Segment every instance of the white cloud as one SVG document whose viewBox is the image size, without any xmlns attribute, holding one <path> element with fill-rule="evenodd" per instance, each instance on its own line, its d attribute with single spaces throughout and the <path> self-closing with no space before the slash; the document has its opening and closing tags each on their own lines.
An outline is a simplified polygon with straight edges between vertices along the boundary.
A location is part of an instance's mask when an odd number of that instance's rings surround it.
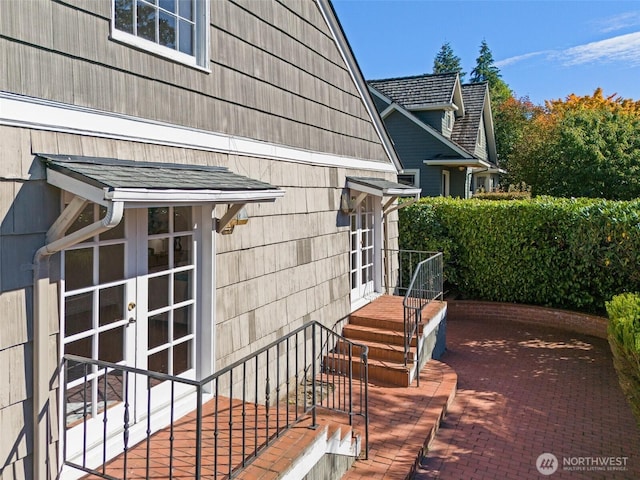
<svg viewBox="0 0 640 480">
<path fill-rule="evenodd" d="M 597 22 L 601 32 L 606 33 L 617 31 L 627 28 L 634 27 L 640 25 L 640 11 L 636 11 L 632 12 L 627 12 L 611 17 L 603 19 Z"/>
<path fill-rule="evenodd" d="M 554 55 L 557 58 L 561 59 L 565 65 L 575 65 L 589 63 L 599 63 L 624 62 L 631 66 L 640 66 L 640 31 L 611 38 L 574 47 L 561 51 Z"/>
<path fill-rule="evenodd" d="M 538 51 L 536 52 L 532 52 L 516 56 L 511 57 L 495 62 L 495 66 L 499 68 L 519 62 L 534 57 L 551 53 L 551 51 Z"/>
<path fill-rule="evenodd" d="M 561 50 L 550 50 L 531 52 L 498 61 L 494 63 L 499 68 L 517 63 L 534 57 L 545 56 L 548 61 L 559 61 L 566 66 L 586 64 L 601 64 L 615 62 L 623 62 L 628 66 L 635 67 L 640 66 L 640 32 L 635 32 Z"/>
</svg>

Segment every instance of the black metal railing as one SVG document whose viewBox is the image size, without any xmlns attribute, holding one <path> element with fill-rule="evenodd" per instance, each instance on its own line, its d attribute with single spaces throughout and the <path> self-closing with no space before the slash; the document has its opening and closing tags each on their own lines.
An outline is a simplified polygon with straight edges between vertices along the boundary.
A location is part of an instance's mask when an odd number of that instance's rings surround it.
<svg viewBox="0 0 640 480">
<path fill-rule="evenodd" d="M 408 289 L 415 271 L 419 263 L 433 256 L 436 252 L 413 250 L 384 249 L 386 274 L 385 277 L 385 290 L 389 294 L 404 296 Z"/>
<path fill-rule="evenodd" d="M 317 412 L 322 409 L 346 415 L 351 426 L 358 417 L 358 427 L 364 429 L 364 456 L 368 456 L 368 348 L 352 342 L 313 320 L 246 357 L 199 381 L 73 355 L 63 356 L 65 378 L 75 380 L 65 386 L 63 411 L 66 416 L 64 464 L 105 479 L 161 478 L 174 479 L 188 471 L 190 478 L 231 478 L 244 468 L 287 429 L 304 419 L 310 420 L 312 428 L 317 426 Z M 136 386 L 144 385 L 143 394 L 133 394 Z M 75 435 L 72 444 L 68 436 Z M 203 404 L 205 397 L 212 399 Z"/>
<path fill-rule="evenodd" d="M 443 300 L 443 257 L 442 252 L 430 253 L 428 257 L 417 264 L 405 293 L 403 302 L 404 312 L 404 352 L 405 366 L 408 362 L 411 345 L 414 338 L 416 351 L 415 355 L 417 384 L 419 385 L 419 371 L 421 359 L 420 352 L 419 332 L 422 321 L 422 311 L 430 302 L 438 299 Z M 403 275 L 400 269 L 399 278 Z"/>
</svg>

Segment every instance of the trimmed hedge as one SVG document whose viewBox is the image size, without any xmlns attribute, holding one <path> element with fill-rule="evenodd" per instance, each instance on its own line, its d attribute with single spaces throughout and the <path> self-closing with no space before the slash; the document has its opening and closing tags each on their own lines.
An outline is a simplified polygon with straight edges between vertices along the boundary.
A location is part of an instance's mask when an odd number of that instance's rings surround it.
<svg viewBox="0 0 640 480">
<path fill-rule="evenodd" d="M 622 202 L 588 199 L 564 199 L 541 197 L 529 200 L 494 201 L 464 200 L 437 197 L 427 198 L 400 210 L 400 248 L 444 252 L 446 288 L 459 292 L 463 298 L 540 305 L 573 310 L 602 313 L 606 302 L 618 293 L 640 290 L 640 201 Z"/>
<path fill-rule="evenodd" d="M 608 338 L 614 358 L 614 365 L 616 369 L 621 387 L 630 404 L 639 426 L 640 426 L 640 298 L 638 294 L 625 293 L 614 297 L 606 306 L 610 321 L 608 329 Z"/>
</svg>

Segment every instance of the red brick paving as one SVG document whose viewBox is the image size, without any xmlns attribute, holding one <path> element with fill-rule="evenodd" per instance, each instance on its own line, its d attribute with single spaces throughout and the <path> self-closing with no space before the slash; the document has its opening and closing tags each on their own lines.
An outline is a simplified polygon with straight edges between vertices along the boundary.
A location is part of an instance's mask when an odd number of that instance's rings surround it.
<svg viewBox="0 0 640 480">
<path fill-rule="evenodd" d="M 448 351 L 442 359 L 458 373 L 458 393 L 428 453 L 416 475 L 416 479 L 567 479 L 640 479 L 640 432 L 619 387 L 606 340 L 542 326 L 502 321 L 483 322 L 475 320 L 455 320 L 448 321 L 447 338 Z M 562 465 L 563 457 L 627 457 L 627 471 L 564 471 Z M 535 467 L 536 457 L 545 452 L 553 453 L 559 459 L 560 469 L 548 476 L 542 476 Z"/>
</svg>

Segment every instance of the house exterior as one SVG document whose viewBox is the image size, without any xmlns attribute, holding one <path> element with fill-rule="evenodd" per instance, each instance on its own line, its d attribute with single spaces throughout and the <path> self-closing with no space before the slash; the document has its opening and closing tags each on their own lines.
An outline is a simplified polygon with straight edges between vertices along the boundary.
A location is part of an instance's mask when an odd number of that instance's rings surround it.
<svg viewBox="0 0 640 480">
<path fill-rule="evenodd" d="M 84 395 L 85 406 L 98 410 L 102 376 L 95 370 L 59 372 L 63 355 L 72 354 L 198 380 L 313 319 L 331 326 L 383 290 L 383 247 L 397 247 L 397 213 L 385 210 L 396 196 L 416 196 L 420 190 L 395 183 L 400 164 L 332 8 L 329 0 L 189 0 L 185 1 L 103 0 L 34 1 L 6 0 L 0 18 L 0 152 L 0 362 L 3 366 L 0 383 L 0 479 L 55 479 L 63 470 L 61 459 L 94 433 L 78 431 L 72 394 Z M 125 398 L 104 405 L 115 412 L 121 402 L 141 402 L 147 392 L 167 386 L 138 381 Z"/>
<path fill-rule="evenodd" d="M 497 165 L 497 157 L 488 86 L 486 82 L 461 85 L 458 73 L 444 73 L 368 81 L 369 87 L 376 105 L 391 136 L 403 166 L 400 178 L 403 183 L 421 188 L 423 196 L 449 196 L 468 198 L 478 190 L 493 191 L 498 185 L 500 170 Z"/>
</svg>

